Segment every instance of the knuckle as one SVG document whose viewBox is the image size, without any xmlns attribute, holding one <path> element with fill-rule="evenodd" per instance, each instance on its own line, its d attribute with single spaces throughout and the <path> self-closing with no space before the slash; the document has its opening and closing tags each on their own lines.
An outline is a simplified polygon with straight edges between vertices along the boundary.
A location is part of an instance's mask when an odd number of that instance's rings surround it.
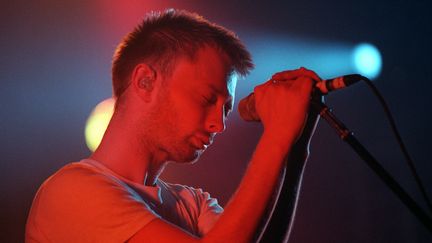
<svg viewBox="0 0 432 243">
<path fill-rule="evenodd" d="M 254 91 L 255 93 L 259 93 L 260 92 L 264 89 L 263 85 L 257 85 L 259 86 L 255 86 Z"/>
<path fill-rule="evenodd" d="M 296 82 L 297 80 L 297 82 L 302 84 L 310 82 L 311 83 L 313 82 L 311 77 L 307 76 L 299 76 L 301 77 L 297 78 Z"/>
</svg>

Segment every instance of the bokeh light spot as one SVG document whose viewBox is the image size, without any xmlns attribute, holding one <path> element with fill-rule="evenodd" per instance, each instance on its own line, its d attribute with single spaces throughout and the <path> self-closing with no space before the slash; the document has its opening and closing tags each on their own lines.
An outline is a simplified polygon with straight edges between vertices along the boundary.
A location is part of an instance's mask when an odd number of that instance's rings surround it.
<svg viewBox="0 0 432 243">
<path fill-rule="evenodd" d="M 354 48 L 352 56 L 355 68 L 360 74 L 371 79 L 377 78 L 380 73 L 382 66 L 382 58 L 380 53 L 378 49 L 374 45 L 367 43 L 363 43 L 358 45 Z"/>
<path fill-rule="evenodd" d="M 113 113 L 115 101 L 112 97 L 101 102 L 94 108 L 86 122 L 85 131 L 85 137 L 86 143 L 88 147 L 91 151 L 95 151 L 95 150 L 99 145 L 111 118 Z"/>
</svg>

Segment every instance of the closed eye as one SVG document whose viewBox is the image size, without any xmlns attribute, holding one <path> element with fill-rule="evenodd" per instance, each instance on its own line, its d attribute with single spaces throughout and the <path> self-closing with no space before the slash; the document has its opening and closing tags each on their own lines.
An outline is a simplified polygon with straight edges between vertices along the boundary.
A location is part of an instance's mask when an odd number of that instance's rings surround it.
<svg viewBox="0 0 432 243">
<path fill-rule="evenodd" d="M 202 98 L 206 106 L 207 105 L 215 105 L 217 102 L 218 104 L 218 97 L 215 95 L 206 96 L 208 95 L 202 95 Z M 224 110 L 224 116 L 226 117 L 231 113 L 232 109 L 232 98 L 229 98 L 229 100 L 227 100 L 223 108 Z"/>
<path fill-rule="evenodd" d="M 205 95 L 202 96 L 205 102 L 209 104 L 215 104 L 217 101 L 217 97 L 213 96 L 203 96 Z"/>
</svg>

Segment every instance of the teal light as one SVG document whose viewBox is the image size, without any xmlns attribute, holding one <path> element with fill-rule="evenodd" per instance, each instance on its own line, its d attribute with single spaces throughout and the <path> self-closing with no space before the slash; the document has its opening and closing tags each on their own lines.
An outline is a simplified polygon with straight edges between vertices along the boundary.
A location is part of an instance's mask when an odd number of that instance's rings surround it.
<svg viewBox="0 0 432 243">
<path fill-rule="evenodd" d="M 376 78 L 380 73 L 382 66 L 382 60 L 381 55 L 379 51 L 376 47 L 371 44 L 363 43 L 358 45 L 354 48 L 353 55 L 352 55 L 355 68 L 360 74 L 369 78 L 372 79 Z"/>
</svg>

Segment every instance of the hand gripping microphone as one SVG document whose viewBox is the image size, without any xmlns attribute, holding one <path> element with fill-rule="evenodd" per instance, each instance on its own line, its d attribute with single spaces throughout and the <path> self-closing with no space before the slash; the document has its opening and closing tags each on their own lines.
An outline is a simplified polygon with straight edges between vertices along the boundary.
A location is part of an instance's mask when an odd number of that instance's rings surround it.
<svg viewBox="0 0 432 243">
<path fill-rule="evenodd" d="M 323 95 L 325 95 L 333 91 L 341 89 L 356 83 L 359 81 L 367 79 L 361 75 L 357 74 L 350 74 L 343 76 L 325 80 L 315 83 L 315 89 Z M 255 106 L 255 98 L 253 92 L 246 97 L 239 101 L 238 109 L 239 113 L 243 120 L 248 121 L 261 121 L 256 111 Z"/>
</svg>

